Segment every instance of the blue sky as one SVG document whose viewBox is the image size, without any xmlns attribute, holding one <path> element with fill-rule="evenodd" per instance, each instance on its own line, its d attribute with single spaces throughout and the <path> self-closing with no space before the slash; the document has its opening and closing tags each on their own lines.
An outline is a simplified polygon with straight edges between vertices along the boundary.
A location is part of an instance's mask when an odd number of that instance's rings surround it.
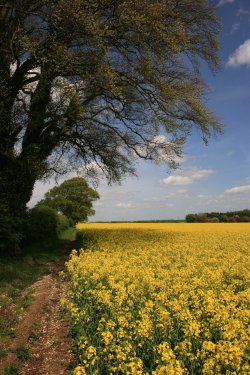
<svg viewBox="0 0 250 375">
<path fill-rule="evenodd" d="M 210 89 L 209 94 L 206 99 L 208 107 L 214 112 L 224 126 L 224 134 L 210 140 L 206 147 L 198 135 L 194 132 L 184 147 L 184 158 L 178 170 L 170 171 L 165 167 L 143 162 L 138 163 L 138 177 L 131 177 L 123 181 L 121 186 L 114 185 L 108 186 L 105 181 L 101 182 L 97 189 L 101 198 L 94 204 L 96 213 L 89 221 L 170 219 L 183 219 L 187 213 L 198 212 L 239 210 L 250 207 L 250 0 L 218 0 L 217 13 L 222 22 L 222 30 L 220 38 L 221 46 L 221 68 L 215 75 L 210 72 L 208 68 L 204 67 L 203 76 Z M 30 205 L 43 197 L 44 192 L 56 184 L 52 181 L 49 183 L 37 182 Z"/>
</svg>

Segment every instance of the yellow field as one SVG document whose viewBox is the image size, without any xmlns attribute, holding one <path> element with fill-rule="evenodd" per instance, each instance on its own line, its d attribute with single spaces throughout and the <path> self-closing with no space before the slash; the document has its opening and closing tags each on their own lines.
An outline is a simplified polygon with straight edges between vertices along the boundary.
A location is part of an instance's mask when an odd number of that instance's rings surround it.
<svg viewBox="0 0 250 375">
<path fill-rule="evenodd" d="M 78 354 L 79 365 L 75 369 L 74 374 L 151 374 L 155 375 L 202 374 L 250 374 L 249 356 L 250 350 L 250 309 L 249 272 L 250 256 L 250 223 L 216 224 L 131 224 L 82 224 L 77 227 L 82 231 L 88 248 L 79 253 L 74 250 L 67 265 L 71 278 L 71 287 L 68 300 L 63 302 L 70 310 Z"/>
</svg>

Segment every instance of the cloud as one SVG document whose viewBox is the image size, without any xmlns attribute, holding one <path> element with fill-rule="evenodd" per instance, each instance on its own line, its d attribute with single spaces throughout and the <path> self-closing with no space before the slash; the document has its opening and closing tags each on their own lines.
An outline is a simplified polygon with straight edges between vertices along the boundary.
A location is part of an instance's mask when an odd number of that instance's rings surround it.
<svg viewBox="0 0 250 375">
<path fill-rule="evenodd" d="M 132 204 L 130 203 L 125 203 L 119 202 L 121 203 L 118 203 L 117 202 L 116 207 L 123 208 L 131 208 L 132 206 Z"/>
<path fill-rule="evenodd" d="M 158 163 L 161 164 L 177 165 L 186 161 L 187 157 L 183 155 L 179 156 L 178 155 L 180 152 L 180 148 L 178 144 L 173 142 L 169 140 L 163 135 L 156 135 L 151 140 L 139 145 L 135 146 L 137 153 L 143 157 L 150 157 Z M 132 152 L 133 155 L 136 156 L 135 152 Z"/>
<path fill-rule="evenodd" d="M 162 183 L 166 185 L 186 185 L 194 183 L 195 181 L 203 178 L 210 175 L 215 172 L 211 169 L 194 169 L 185 176 L 179 175 L 170 176 L 162 180 Z"/>
<path fill-rule="evenodd" d="M 231 30 L 231 34 L 232 34 L 238 30 L 240 26 L 240 23 L 236 22 L 237 23 L 234 23 Z"/>
<path fill-rule="evenodd" d="M 243 43 L 243 44 L 238 47 L 235 51 L 229 58 L 226 65 L 230 67 L 237 67 L 243 65 L 250 65 L 250 38 Z"/>
<path fill-rule="evenodd" d="M 192 179 L 191 178 L 186 176 L 177 175 L 175 176 L 170 176 L 162 180 L 165 185 L 187 185 L 192 183 Z"/>
<path fill-rule="evenodd" d="M 236 0 L 220 0 L 217 5 L 219 7 L 224 5 L 228 3 L 232 3 Z"/>
<path fill-rule="evenodd" d="M 167 203 L 166 206 L 170 208 L 174 208 L 172 207 L 176 206 L 172 203 Z"/>
<path fill-rule="evenodd" d="M 242 8 L 239 8 L 238 13 L 237 11 L 237 16 L 242 16 L 240 15 L 245 16 L 250 16 L 250 11 Z"/>
<path fill-rule="evenodd" d="M 192 183 L 192 181 L 190 177 L 184 176 L 170 176 L 161 181 L 166 185 L 187 185 Z"/>
<path fill-rule="evenodd" d="M 250 185 L 246 185 L 244 186 L 235 187 L 225 190 L 226 195 L 227 194 L 231 194 L 244 193 L 250 191 Z"/>
</svg>

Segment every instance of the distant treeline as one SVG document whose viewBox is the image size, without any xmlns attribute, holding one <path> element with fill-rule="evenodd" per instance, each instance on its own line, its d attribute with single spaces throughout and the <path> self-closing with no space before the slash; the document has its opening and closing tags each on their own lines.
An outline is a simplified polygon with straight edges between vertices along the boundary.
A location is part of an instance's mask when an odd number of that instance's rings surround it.
<svg viewBox="0 0 250 375">
<path fill-rule="evenodd" d="M 224 213 L 219 212 L 203 213 L 192 214 L 192 213 L 186 215 L 186 222 L 191 223 L 199 223 L 210 222 L 214 223 L 219 222 L 250 222 L 250 209 L 243 209 L 245 210 L 237 211 L 232 211 Z"/>
<path fill-rule="evenodd" d="M 183 219 L 179 220 L 175 219 L 168 219 L 164 220 L 158 219 L 160 220 L 145 220 L 125 221 L 99 221 L 96 223 L 182 223 L 186 221 Z"/>
</svg>

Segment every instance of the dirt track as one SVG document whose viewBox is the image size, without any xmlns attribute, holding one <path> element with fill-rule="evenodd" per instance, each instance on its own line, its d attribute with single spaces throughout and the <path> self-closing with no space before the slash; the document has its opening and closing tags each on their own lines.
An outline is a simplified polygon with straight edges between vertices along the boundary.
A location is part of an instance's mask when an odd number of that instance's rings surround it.
<svg viewBox="0 0 250 375">
<path fill-rule="evenodd" d="M 69 374 L 70 365 L 73 361 L 72 348 L 72 343 L 69 331 L 69 318 L 63 314 L 60 308 L 60 300 L 65 296 L 67 284 L 58 277 L 58 272 L 63 269 L 64 260 L 52 266 L 50 274 L 45 276 L 40 280 L 30 286 L 34 291 L 34 298 L 33 302 L 19 323 L 15 332 L 15 337 L 11 343 L 11 347 L 8 348 L 8 356 L 0 360 L 0 374 L 2 374 L 4 369 L 10 364 L 15 364 L 18 366 L 20 375 L 63 375 Z M 29 359 L 23 363 L 17 359 L 16 354 L 9 351 L 14 349 L 20 345 L 25 346 L 29 352 Z"/>
</svg>

